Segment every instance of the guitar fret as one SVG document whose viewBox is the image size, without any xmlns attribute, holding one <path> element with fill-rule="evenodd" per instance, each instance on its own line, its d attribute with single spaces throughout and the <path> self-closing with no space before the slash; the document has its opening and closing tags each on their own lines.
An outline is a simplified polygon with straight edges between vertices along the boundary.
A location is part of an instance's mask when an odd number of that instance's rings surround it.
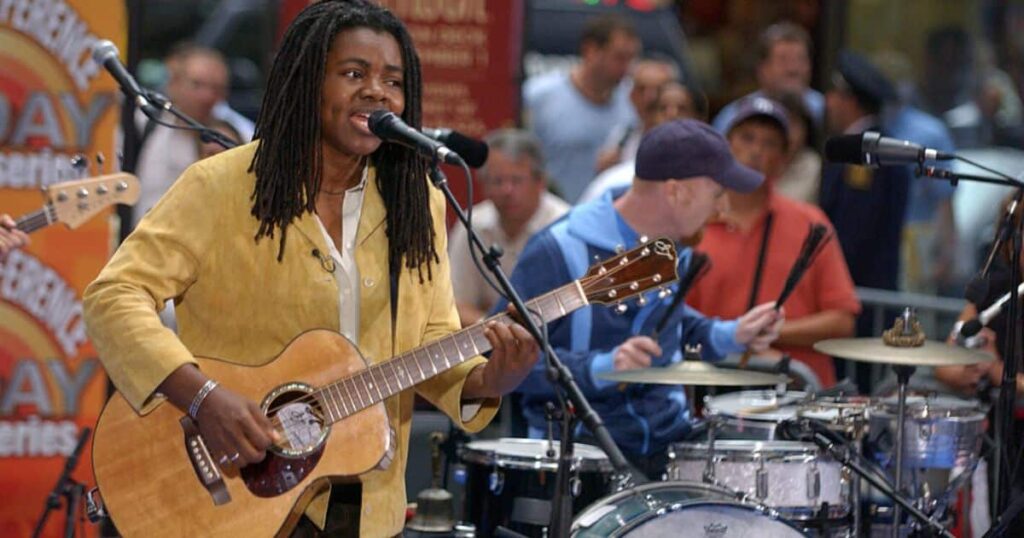
<svg viewBox="0 0 1024 538">
<path fill-rule="evenodd" d="M 393 377 L 395 380 L 399 392 L 406 389 L 408 385 L 404 385 L 405 378 L 403 375 L 403 370 L 401 370 L 397 367 L 401 365 L 396 365 L 396 361 L 392 360 L 387 363 L 391 368 Z"/>
<path fill-rule="evenodd" d="M 355 378 L 348 378 L 345 382 L 348 388 L 359 400 L 359 405 L 355 408 L 360 409 L 364 408 L 368 405 L 364 401 L 362 395 L 358 390 L 358 385 L 354 381 Z"/>
<path fill-rule="evenodd" d="M 330 402 L 325 398 L 322 390 L 320 391 L 314 391 L 311 395 L 319 407 L 324 413 L 326 423 L 333 423 L 336 419 L 332 410 Z"/>
<path fill-rule="evenodd" d="M 381 388 L 385 389 L 383 392 L 388 395 L 392 394 L 390 386 L 386 375 L 380 366 L 376 365 L 372 370 L 375 370 L 378 378 L 383 380 L 383 383 L 377 382 L 377 387 L 378 393 L 381 393 Z M 381 396 L 382 399 L 387 396 Z"/>
<path fill-rule="evenodd" d="M 420 373 L 420 381 L 426 380 L 428 376 L 427 375 L 423 368 L 420 358 L 417 354 L 421 349 L 417 349 L 412 352 L 412 357 Z"/>
<path fill-rule="evenodd" d="M 343 393 L 340 387 L 336 383 L 329 385 L 329 390 L 336 402 L 336 407 L 341 411 L 340 416 L 348 416 L 350 413 L 344 401 Z"/>
<path fill-rule="evenodd" d="M 331 384 L 318 391 L 320 395 L 319 398 L 322 407 L 326 409 L 332 416 L 330 421 L 333 422 L 339 419 L 332 415 L 340 415 L 340 411 L 336 413 L 331 409 L 337 408 L 331 389 Z"/>
<path fill-rule="evenodd" d="M 441 355 L 438 344 L 436 342 L 427 347 L 431 349 L 426 350 L 428 354 L 428 359 L 434 375 L 439 374 L 436 361 L 440 360 Z"/>
<path fill-rule="evenodd" d="M 379 384 L 373 376 L 374 368 L 370 368 L 360 377 L 365 377 L 369 376 L 369 381 L 367 382 L 364 379 L 364 383 L 368 383 L 366 386 L 367 388 L 368 395 L 370 398 L 372 404 L 377 400 L 373 400 L 372 393 L 368 391 L 375 388 L 377 392 L 380 399 L 383 399 L 383 395 L 380 389 Z"/>
</svg>

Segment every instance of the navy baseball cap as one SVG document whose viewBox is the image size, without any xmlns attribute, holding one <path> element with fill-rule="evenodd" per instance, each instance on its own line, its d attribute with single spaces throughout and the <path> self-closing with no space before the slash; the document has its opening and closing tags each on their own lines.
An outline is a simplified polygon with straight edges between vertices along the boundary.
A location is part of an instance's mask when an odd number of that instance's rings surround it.
<svg viewBox="0 0 1024 538">
<path fill-rule="evenodd" d="M 726 126 L 723 134 L 727 136 L 739 124 L 753 117 L 764 117 L 777 125 L 785 137 L 788 137 L 788 130 L 789 124 L 786 110 L 783 105 L 769 98 L 758 96 L 748 96 L 740 100 L 737 104 L 735 114 Z"/>
<path fill-rule="evenodd" d="M 740 192 L 750 192 L 758 188 L 765 178 L 762 174 L 736 162 L 725 139 L 709 125 L 693 119 L 682 119 L 664 123 L 652 129 L 643 136 L 637 151 L 635 173 L 639 179 L 651 181 L 678 180 L 707 176 L 726 188 Z"/>
</svg>

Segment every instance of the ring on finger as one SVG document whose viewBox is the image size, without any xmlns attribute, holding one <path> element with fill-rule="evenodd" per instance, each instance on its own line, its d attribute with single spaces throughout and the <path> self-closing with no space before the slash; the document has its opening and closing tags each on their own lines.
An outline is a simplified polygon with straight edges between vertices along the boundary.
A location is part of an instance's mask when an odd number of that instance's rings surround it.
<svg viewBox="0 0 1024 538">
<path fill-rule="evenodd" d="M 226 454 L 222 454 L 218 461 L 222 466 L 227 465 L 230 461 L 227 455 Z"/>
<path fill-rule="evenodd" d="M 233 463 L 237 461 L 240 457 L 240 453 L 237 452 L 230 456 L 230 461 Z"/>
</svg>

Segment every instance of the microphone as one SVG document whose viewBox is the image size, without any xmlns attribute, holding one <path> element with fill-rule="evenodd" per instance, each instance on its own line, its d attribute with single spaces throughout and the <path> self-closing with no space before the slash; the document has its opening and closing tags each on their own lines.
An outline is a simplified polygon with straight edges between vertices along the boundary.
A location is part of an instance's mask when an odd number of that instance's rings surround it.
<svg viewBox="0 0 1024 538">
<path fill-rule="evenodd" d="M 115 44 L 109 40 L 100 40 L 93 46 L 92 57 L 95 62 L 103 66 L 114 78 L 127 98 L 135 100 L 137 106 L 142 109 L 148 116 L 155 112 L 155 107 L 150 101 L 145 90 L 143 90 L 121 62 L 119 58 L 119 52 Z"/>
<path fill-rule="evenodd" d="M 448 164 L 457 165 L 465 164 L 462 158 L 443 144 L 425 135 L 419 131 L 409 126 L 394 113 L 384 110 L 377 110 L 370 114 L 368 122 L 368 127 L 373 134 L 385 141 L 399 144 L 411 148 L 424 157 L 441 161 Z"/>
<path fill-rule="evenodd" d="M 489 147 L 487 143 L 449 128 L 423 128 L 422 133 L 431 138 L 450 148 L 462 157 L 469 167 L 476 169 L 482 167 L 486 162 L 489 155 Z"/>
<path fill-rule="evenodd" d="M 994 318 L 1001 312 L 1004 304 L 1009 301 L 1011 294 L 1008 292 L 979 314 L 977 318 L 971 319 L 964 322 L 959 331 L 959 337 L 965 339 L 975 336 Z M 1024 295 L 1024 282 L 1018 288 L 1018 295 Z"/>
<path fill-rule="evenodd" d="M 829 139 L 825 145 L 825 156 L 828 161 L 861 165 L 867 165 L 873 167 L 919 163 L 928 160 L 954 160 L 955 155 L 919 145 L 909 141 L 883 137 L 878 132 L 868 131 L 861 134 L 836 136 Z"/>
</svg>

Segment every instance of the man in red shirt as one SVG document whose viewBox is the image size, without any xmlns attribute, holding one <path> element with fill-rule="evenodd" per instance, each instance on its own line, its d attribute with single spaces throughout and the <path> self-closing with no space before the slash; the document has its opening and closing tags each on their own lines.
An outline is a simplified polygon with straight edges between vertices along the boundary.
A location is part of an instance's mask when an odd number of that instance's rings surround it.
<svg viewBox="0 0 1024 538">
<path fill-rule="evenodd" d="M 765 174 L 766 180 L 758 190 L 745 194 L 728 191 L 729 209 L 706 226 L 703 238 L 697 249 L 708 254 L 712 263 L 710 270 L 690 292 L 687 302 L 706 315 L 731 319 L 749 310 L 749 306 L 777 299 L 811 225 L 820 223 L 832 228 L 826 216 L 818 207 L 782 196 L 774 191 L 773 184 L 783 169 L 786 149 L 788 124 L 785 111 L 781 104 L 763 97 L 748 97 L 739 103 L 737 114 L 727 126 L 725 134 L 734 157 L 741 163 Z M 810 368 L 824 387 L 835 385 L 836 377 L 832 359 L 813 350 L 812 345 L 819 340 L 853 336 L 856 316 L 862 309 L 839 244 L 833 239 L 825 245 L 785 303 L 787 316 L 779 337 L 773 347 L 777 354 L 787 353 Z"/>
</svg>

